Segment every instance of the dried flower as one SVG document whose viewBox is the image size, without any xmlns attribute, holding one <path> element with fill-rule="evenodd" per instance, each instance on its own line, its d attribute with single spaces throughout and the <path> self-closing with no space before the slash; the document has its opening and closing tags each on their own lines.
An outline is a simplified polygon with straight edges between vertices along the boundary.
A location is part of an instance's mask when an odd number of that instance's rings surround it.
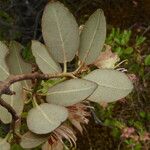
<svg viewBox="0 0 150 150">
<path fill-rule="evenodd" d="M 77 139 L 71 127 L 70 127 L 66 124 L 64 124 L 62 125 L 53 131 L 47 142 L 42 146 L 42 150 L 63 150 L 63 148 L 65 144 L 63 140 L 64 140 L 64 139 L 68 141 L 70 145 L 70 147 L 74 147 L 72 146 L 76 147 L 76 141 Z"/>
<path fill-rule="evenodd" d="M 111 49 L 112 48 L 108 45 L 104 46 L 106 47 L 106 49 L 103 53 L 102 51 L 100 55 L 94 63 L 94 65 L 98 67 L 99 68 L 115 68 L 115 64 L 120 60 L 117 54 L 112 52 Z"/>
<path fill-rule="evenodd" d="M 69 106 L 68 109 L 69 113 L 69 117 L 68 118 L 70 121 L 74 126 L 75 127 L 82 133 L 83 131 L 82 124 L 88 124 L 89 120 L 88 117 L 91 116 L 91 115 L 88 109 L 90 107 L 88 106 L 84 103 L 79 103 L 72 106 Z"/>
</svg>

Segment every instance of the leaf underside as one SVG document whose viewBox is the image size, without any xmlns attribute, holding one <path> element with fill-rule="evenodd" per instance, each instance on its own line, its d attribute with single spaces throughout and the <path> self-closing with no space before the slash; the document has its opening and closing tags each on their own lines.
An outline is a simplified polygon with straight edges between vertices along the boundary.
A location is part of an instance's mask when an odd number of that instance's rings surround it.
<svg viewBox="0 0 150 150">
<path fill-rule="evenodd" d="M 7 139 L 4 139 L 0 138 L 0 149 L 3 150 L 10 150 L 10 144 L 5 140 Z"/>
<path fill-rule="evenodd" d="M 5 124 L 9 124 L 12 120 L 12 116 L 8 111 L 8 110 L 0 105 L 0 120 Z"/>
<path fill-rule="evenodd" d="M 127 76 L 123 73 L 116 70 L 108 69 L 98 69 L 93 71 L 83 78 L 94 82 L 98 84 L 98 88 L 95 91 L 88 99 L 95 102 L 103 102 L 101 101 L 107 102 L 111 102 L 117 100 L 118 100 L 125 97 L 126 96 L 132 91 L 133 87 L 132 83 L 131 82 Z"/>
<path fill-rule="evenodd" d="M 48 48 L 49 51 L 53 58 L 60 63 L 68 62 L 72 60 L 74 58 L 75 54 L 78 49 L 79 45 L 79 31 L 78 26 L 74 17 L 73 16 L 65 6 L 59 2 L 49 2 L 46 6 L 43 13 L 42 20 L 42 32 L 45 43 Z"/>
<path fill-rule="evenodd" d="M 40 145 L 45 142 L 48 138 L 48 135 L 43 135 L 45 136 L 35 134 L 29 131 L 22 136 L 20 144 L 22 148 L 27 148 L 25 149 L 30 148 L 34 148 Z"/>
<path fill-rule="evenodd" d="M 68 116 L 68 112 L 66 108 L 61 106 L 45 103 L 31 109 L 28 114 L 27 119 L 27 123 L 28 127 L 33 133 L 40 134 L 46 134 L 51 132 L 57 128 L 62 122 L 66 120 Z"/>
<path fill-rule="evenodd" d="M 9 71 L 5 61 L 5 59 L 9 51 L 8 46 L 7 48 L 6 44 L 3 43 L 5 42 L 0 41 L 0 81 L 2 81 L 6 79 L 9 75 Z"/>
<path fill-rule="evenodd" d="M 13 84 L 10 86 L 10 89 L 16 93 L 16 94 L 11 96 L 9 95 L 2 95 L 3 100 L 12 106 L 16 112 L 18 116 L 20 116 L 23 110 L 24 104 L 23 95 L 22 91 L 23 92 L 22 86 L 20 82 L 17 82 Z"/>
<path fill-rule="evenodd" d="M 80 45 L 79 50 L 79 58 L 80 60 L 88 65 L 94 62 L 98 56 L 99 56 L 104 44 L 106 36 L 106 22 L 104 14 L 102 10 L 100 9 L 97 10 L 97 11 L 92 14 L 87 22 L 86 22 L 82 32 L 81 33 Z"/>
<path fill-rule="evenodd" d="M 9 45 L 10 53 L 8 56 L 6 60 L 10 71 L 10 74 L 16 75 L 20 74 L 29 73 L 32 71 L 32 68 L 30 64 L 25 62 L 24 61 L 21 56 L 20 54 L 23 47 L 22 45 L 15 41 L 11 41 Z M 23 86 L 27 88 L 29 88 L 31 83 L 29 81 L 25 80 L 23 81 L 22 82 Z"/>
<path fill-rule="evenodd" d="M 46 74 L 51 73 L 58 73 L 62 72 L 62 70 L 59 64 L 54 61 L 48 52 L 46 47 L 41 43 L 37 41 L 32 41 L 32 52 L 35 58 L 37 64 L 41 71 Z"/>
<path fill-rule="evenodd" d="M 68 106 L 73 105 L 80 102 L 84 100 L 93 93 L 96 88 L 97 88 L 97 84 L 94 84 L 96 83 L 81 79 L 70 79 L 72 80 L 65 81 L 50 88 L 47 94 L 46 99 L 48 103 L 51 103 L 64 106 Z"/>
</svg>

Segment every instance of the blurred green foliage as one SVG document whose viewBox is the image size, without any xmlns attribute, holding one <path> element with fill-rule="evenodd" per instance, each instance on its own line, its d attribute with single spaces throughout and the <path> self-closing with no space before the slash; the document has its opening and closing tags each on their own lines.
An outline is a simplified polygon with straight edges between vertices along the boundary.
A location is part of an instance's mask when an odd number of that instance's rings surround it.
<svg viewBox="0 0 150 150">
<path fill-rule="evenodd" d="M 121 141 L 122 149 L 135 150 L 141 150 L 145 147 L 144 146 L 147 141 L 142 140 L 143 137 L 149 132 L 145 122 L 150 122 L 150 113 L 146 110 L 141 112 L 139 108 L 139 113 L 136 112 L 139 119 L 137 119 L 137 117 L 132 116 L 131 119 L 125 120 L 127 119 L 122 118 L 122 119 L 116 117 L 116 115 L 114 114 L 116 103 L 111 103 L 106 107 L 100 106 L 96 104 L 94 104 L 94 106 L 96 110 L 96 114 L 101 121 L 102 121 L 104 126 L 106 126 L 111 129 L 111 134 L 114 138 L 119 140 Z M 144 80 L 148 74 L 145 70 L 145 67 L 149 65 L 150 63 L 150 55 L 147 55 L 144 60 L 141 52 L 144 42 L 146 42 L 146 38 L 138 35 L 134 36 L 133 35 L 131 30 L 126 30 L 120 31 L 122 30 L 118 29 L 113 28 L 108 36 L 107 35 L 106 44 L 107 44 L 111 46 L 113 52 L 116 52 L 122 61 L 127 60 L 120 67 L 127 68 L 129 73 L 133 73 L 138 76 Z M 123 130 L 127 128 L 131 128 L 132 127 L 135 131 L 135 133 L 130 137 L 126 138 L 122 138 Z M 133 99 L 135 99 L 137 93 L 135 92 L 136 93 L 132 94 L 127 98 L 129 102 L 133 103 Z M 138 140 L 133 139 L 136 137 L 137 138 L 138 136 Z M 119 103 L 124 103 L 123 101 Z"/>
<path fill-rule="evenodd" d="M 150 54 L 146 56 L 144 62 L 146 66 L 150 66 Z"/>
<path fill-rule="evenodd" d="M 127 63 L 123 64 L 123 67 L 127 68 L 130 73 L 133 73 L 140 76 L 144 78 L 144 67 L 150 63 L 150 58 L 147 56 L 144 61 L 143 58 L 141 54 L 142 45 L 145 41 L 146 43 L 146 37 L 144 37 L 141 35 L 136 35 L 134 38 L 131 30 L 126 30 L 120 31 L 122 30 L 113 28 L 111 32 L 108 36 L 106 40 L 106 43 L 112 47 L 112 51 L 117 53 L 119 56 L 121 60 L 126 60 L 125 62 Z"/>
</svg>

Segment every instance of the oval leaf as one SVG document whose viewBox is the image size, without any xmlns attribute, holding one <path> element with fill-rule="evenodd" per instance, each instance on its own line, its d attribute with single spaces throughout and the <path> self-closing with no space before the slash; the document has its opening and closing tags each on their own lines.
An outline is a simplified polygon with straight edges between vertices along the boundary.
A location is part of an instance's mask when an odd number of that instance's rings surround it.
<svg viewBox="0 0 150 150">
<path fill-rule="evenodd" d="M 47 94 L 47 95 L 46 99 L 48 103 L 51 103 L 64 106 L 68 106 L 73 105 L 82 101 L 83 100 L 84 100 L 94 92 L 97 87 L 97 84 L 94 84 L 96 83 L 81 79 L 72 79 L 67 81 L 66 81 L 56 85 L 50 88 Z"/>
<path fill-rule="evenodd" d="M 22 45 L 17 42 L 13 41 L 11 41 L 9 45 L 10 53 L 7 58 L 6 60 L 7 60 L 8 65 L 10 72 L 10 74 L 16 75 L 19 74 L 30 73 L 32 70 L 32 68 L 30 64 L 25 62 L 24 61 L 21 56 L 20 54 L 23 47 Z M 29 88 L 30 84 L 31 83 L 27 82 L 27 80 L 23 80 L 25 81 L 22 81 L 23 86 L 26 86 L 24 87 Z"/>
<path fill-rule="evenodd" d="M 29 132 L 25 133 L 21 138 L 21 140 L 20 144 L 22 148 L 30 149 L 28 148 L 34 148 L 40 145 L 46 141 L 48 140 L 48 136 L 44 135 L 45 136 L 41 135 L 38 135 L 31 132 Z"/>
<path fill-rule="evenodd" d="M 132 83 L 131 82 L 125 74 L 116 70 L 106 69 L 98 69 L 92 72 L 83 78 L 97 83 L 98 84 L 98 88 L 95 91 L 88 99 L 95 102 L 99 102 L 104 101 L 109 102 L 113 101 L 118 100 L 126 96 L 132 91 L 133 87 Z"/>
<path fill-rule="evenodd" d="M 16 94 L 11 96 L 9 95 L 2 95 L 3 100 L 12 106 L 16 112 L 18 116 L 20 116 L 23 110 L 24 103 L 22 89 L 23 91 L 22 86 L 20 82 L 17 82 L 15 83 L 10 86 L 10 89 L 16 93 Z"/>
<path fill-rule="evenodd" d="M 4 139 L 0 138 L 0 149 L 3 150 L 10 150 L 10 144 L 5 140 L 7 139 Z"/>
<path fill-rule="evenodd" d="M 81 37 L 79 51 L 79 59 L 88 65 L 89 64 L 93 63 L 96 59 L 99 56 L 104 44 L 106 36 L 106 22 L 104 14 L 102 10 L 98 9 L 95 13 L 91 15 L 89 19 L 86 23 L 81 34 Z"/>
<path fill-rule="evenodd" d="M 12 116 L 8 111 L 8 110 L 0 105 L 0 120 L 5 124 L 9 124 L 12 120 Z"/>
<path fill-rule="evenodd" d="M 59 2 L 49 2 L 44 10 L 42 20 L 42 30 L 43 36 L 45 43 L 48 47 L 48 49 L 52 55 L 55 60 L 61 63 L 68 62 L 66 61 L 71 61 L 74 57 L 77 50 L 78 50 L 79 44 L 79 31 L 78 26 L 74 17 L 73 16 L 65 6 Z"/>
<path fill-rule="evenodd" d="M 32 52 L 36 60 L 36 62 L 42 72 L 46 74 L 51 73 L 57 73 L 62 72 L 60 65 L 54 61 L 48 52 L 45 46 L 41 43 L 37 41 L 32 41 Z"/>
<path fill-rule="evenodd" d="M 29 129 L 33 132 L 39 134 L 46 134 L 51 132 L 57 128 L 62 122 L 66 120 L 68 116 L 68 112 L 66 108 L 61 106 L 50 104 L 45 103 L 38 106 L 37 107 L 30 110 L 27 117 L 27 124 Z"/>
<path fill-rule="evenodd" d="M 6 79 L 9 75 L 9 71 L 5 61 L 5 59 L 9 51 L 8 47 L 1 41 L 0 42 L 0 81 L 2 81 Z"/>
</svg>

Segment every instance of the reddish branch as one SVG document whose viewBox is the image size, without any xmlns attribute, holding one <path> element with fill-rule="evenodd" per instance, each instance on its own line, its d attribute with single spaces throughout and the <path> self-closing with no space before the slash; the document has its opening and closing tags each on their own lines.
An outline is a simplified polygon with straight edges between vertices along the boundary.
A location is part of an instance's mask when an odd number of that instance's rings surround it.
<svg viewBox="0 0 150 150">
<path fill-rule="evenodd" d="M 28 80 L 41 79 L 45 80 L 43 79 L 47 79 L 59 77 L 69 77 L 74 78 L 73 74 L 69 73 L 51 74 L 43 74 L 36 72 L 34 73 L 25 74 L 17 75 L 12 75 L 7 79 L 4 81 L 0 83 L 0 95 L 5 94 L 9 95 L 13 95 L 15 93 L 8 88 L 12 85 L 10 84 L 12 84 L 19 81 Z"/>
<path fill-rule="evenodd" d="M 19 118 L 16 113 L 16 111 L 11 107 L 12 106 L 7 103 L 1 98 L 0 99 L 0 105 L 4 107 L 8 110 L 8 113 L 9 111 L 12 115 L 13 120 L 15 120 L 15 121 L 19 119 Z"/>
<path fill-rule="evenodd" d="M 10 90 L 10 87 L 13 83 L 25 80 L 29 80 L 42 79 L 44 80 L 58 77 L 68 77 L 72 78 L 76 77 L 74 75 L 70 73 L 48 74 L 44 74 L 37 72 L 33 73 L 26 74 L 16 75 L 12 75 L 4 81 L 2 82 L 0 82 L 0 101 L 0 105 L 4 107 L 11 113 L 14 120 L 17 120 L 19 118 L 16 113 L 16 112 L 11 105 L 7 104 L 1 97 L 4 94 L 8 95 L 12 95 L 16 93 L 15 92 Z"/>
</svg>

